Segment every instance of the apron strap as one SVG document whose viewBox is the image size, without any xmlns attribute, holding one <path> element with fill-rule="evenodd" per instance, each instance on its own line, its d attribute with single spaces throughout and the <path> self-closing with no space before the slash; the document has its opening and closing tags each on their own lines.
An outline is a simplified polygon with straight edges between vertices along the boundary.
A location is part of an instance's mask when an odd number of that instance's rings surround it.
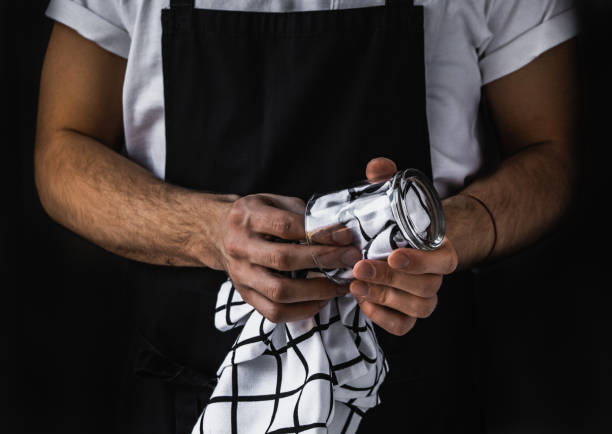
<svg viewBox="0 0 612 434">
<path fill-rule="evenodd" d="M 170 8 L 188 7 L 192 9 L 195 7 L 195 0 L 170 0 Z M 386 5 L 392 7 L 404 3 L 412 2 L 414 5 L 414 0 L 386 0 Z"/>
<path fill-rule="evenodd" d="M 184 7 L 195 8 L 195 0 L 170 0 L 170 8 Z M 402 3 L 406 3 L 410 2 L 411 0 L 386 0 L 386 6 L 394 6 Z M 414 5 L 414 0 L 412 2 Z"/>
<path fill-rule="evenodd" d="M 195 7 L 195 0 L 170 0 L 170 8 L 174 15 L 174 23 L 172 26 L 184 31 L 190 32 L 192 27 L 192 22 L 193 20 L 192 13 Z"/>
<path fill-rule="evenodd" d="M 386 0 L 386 6 L 390 7 L 397 6 L 410 3 L 410 4 L 414 5 L 414 0 Z"/>
<path fill-rule="evenodd" d="M 194 8 L 195 6 L 195 0 L 170 0 L 170 9 L 174 8 L 185 7 Z"/>
</svg>

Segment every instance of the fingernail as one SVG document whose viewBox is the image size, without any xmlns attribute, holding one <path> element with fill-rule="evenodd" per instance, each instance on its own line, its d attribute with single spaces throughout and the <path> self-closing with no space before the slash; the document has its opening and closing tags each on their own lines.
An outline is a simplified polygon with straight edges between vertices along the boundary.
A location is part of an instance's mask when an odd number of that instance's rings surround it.
<svg viewBox="0 0 612 434">
<path fill-rule="evenodd" d="M 372 265 L 367 262 L 363 262 L 358 268 L 356 271 L 357 277 L 368 280 L 373 278 L 375 275 L 375 269 Z"/>
<path fill-rule="evenodd" d="M 369 288 L 367 284 L 358 281 L 354 281 L 351 286 L 351 290 L 354 295 L 359 297 L 363 297 L 367 296 L 369 292 Z"/>
<path fill-rule="evenodd" d="M 337 291 L 337 296 L 342 296 L 346 295 L 349 291 L 349 288 L 346 286 L 339 286 L 341 287 L 337 287 L 336 293 Z"/>
<path fill-rule="evenodd" d="M 340 258 L 342 263 L 346 266 L 351 268 L 358 262 L 362 259 L 362 257 L 358 250 L 355 248 L 351 248 L 342 254 L 341 258 Z"/>
<path fill-rule="evenodd" d="M 410 264 L 410 260 L 408 256 L 403 254 L 400 254 L 397 260 L 397 264 L 402 268 L 406 267 Z"/>
<path fill-rule="evenodd" d="M 348 228 L 345 228 L 334 231 L 331 236 L 333 241 L 338 244 L 343 245 L 349 244 L 353 241 L 353 236 L 351 232 Z"/>
</svg>

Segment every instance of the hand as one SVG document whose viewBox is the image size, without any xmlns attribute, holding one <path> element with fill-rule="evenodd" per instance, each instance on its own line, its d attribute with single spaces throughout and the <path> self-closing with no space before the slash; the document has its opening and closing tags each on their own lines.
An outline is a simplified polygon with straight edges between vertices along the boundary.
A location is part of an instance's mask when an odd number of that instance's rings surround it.
<svg viewBox="0 0 612 434">
<path fill-rule="evenodd" d="M 423 251 L 407 248 L 396 249 L 385 261 L 365 260 L 359 261 L 354 268 L 355 279 L 350 286 L 350 291 L 356 298 L 364 314 L 381 327 L 391 333 L 400 336 L 406 334 L 415 324 L 417 318 L 426 318 L 433 312 L 437 304 L 437 294 L 444 276 L 453 272 L 457 266 L 457 254 L 450 240 L 445 238 L 440 248 L 434 251 Z M 366 174 L 370 181 L 379 181 L 387 179 L 397 171 L 396 165 L 390 159 L 376 158 L 367 165 Z"/>
<path fill-rule="evenodd" d="M 288 241 L 305 240 L 304 218 L 305 204 L 301 199 L 267 194 L 257 194 L 240 198 L 228 205 L 226 216 L 221 222 L 221 235 L 218 249 L 222 254 L 221 262 L 243 299 L 272 322 L 287 322 L 312 317 L 331 299 L 348 293 L 348 287 L 338 285 L 326 278 L 292 279 L 275 272 L 306 269 L 315 267 L 312 255 L 316 255 L 328 268 L 351 267 L 361 258 L 359 251 L 351 245 L 352 235 L 348 229 L 340 228 L 329 236 L 326 243 L 335 245 L 318 245 L 311 248 L 307 245 L 271 241 L 275 238 Z"/>
</svg>

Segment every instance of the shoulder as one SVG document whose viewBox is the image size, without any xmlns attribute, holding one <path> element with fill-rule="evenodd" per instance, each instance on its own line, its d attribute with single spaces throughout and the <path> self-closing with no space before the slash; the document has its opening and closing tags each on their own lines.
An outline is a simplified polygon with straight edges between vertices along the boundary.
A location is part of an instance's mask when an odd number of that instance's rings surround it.
<svg viewBox="0 0 612 434">
<path fill-rule="evenodd" d="M 473 52 L 482 74 L 482 84 L 486 84 L 512 72 L 526 65 L 541 54 L 575 36 L 579 31 L 574 0 L 414 0 L 418 4 L 423 5 L 429 17 L 428 22 L 435 34 L 436 45 L 432 49 L 443 50 L 449 47 L 466 46 Z"/>
<path fill-rule="evenodd" d="M 84 37 L 96 43 L 106 50 L 127 59 L 130 49 L 132 36 L 136 23 L 137 18 L 142 8 L 160 8 L 167 6 L 168 0 L 51 0 L 45 14 L 54 20 L 72 28 Z"/>
</svg>

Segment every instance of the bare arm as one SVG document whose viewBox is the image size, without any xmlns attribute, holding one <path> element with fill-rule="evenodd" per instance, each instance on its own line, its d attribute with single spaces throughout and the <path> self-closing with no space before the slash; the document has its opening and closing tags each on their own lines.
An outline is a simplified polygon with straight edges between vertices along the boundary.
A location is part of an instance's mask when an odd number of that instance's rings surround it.
<svg viewBox="0 0 612 434">
<path fill-rule="evenodd" d="M 42 75 L 35 157 L 35 176 L 41 202 L 50 216 L 61 224 L 111 252 L 133 259 L 155 264 L 208 267 L 226 271 L 245 300 L 272 321 L 287 321 L 311 317 L 331 298 L 349 291 L 326 279 L 289 279 L 269 270 L 298 270 L 314 266 L 308 246 L 270 242 L 270 236 L 291 240 L 303 239 L 305 235 L 303 219 L 304 204 L 300 199 L 263 194 L 240 197 L 233 195 L 218 195 L 185 189 L 164 182 L 117 152 L 122 136 L 122 89 L 126 61 L 111 54 L 64 26 L 57 23 L 51 37 Z M 353 266 L 361 255 L 351 244 L 350 233 L 346 229 L 333 239 L 343 246 L 317 246 L 317 256 L 326 258 L 330 267 Z"/>
<path fill-rule="evenodd" d="M 42 73 L 35 155 L 35 176 L 41 202 L 50 216 L 66 227 L 112 252 L 133 259 L 157 264 L 190 265 L 205 265 L 220 269 L 214 245 L 211 224 L 228 205 L 230 198 L 193 192 L 164 183 L 149 172 L 121 155 L 117 151 L 123 137 L 122 124 L 122 90 L 126 61 L 102 49 L 65 26 L 56 24 L 52 33 Z"/>
<path fill-rule="evenodd" d="M 574 192 L 578 168 L 575 133 L 578 101 L 574 59 L 575 43 L 574 39 L 549 51 L 524 68 L 486 86 L 484 92 L 502 142 L 503 162 L 492 174 L 478 178 L 463 191 L 481 200 L 493 215 L 497 230 L 497 239 L 491 258 L 506 256 L 534 242 L 553 228 L 567 210 Z M 494 235 L 491 220 L 480 203 L 460 194 L 445 201 L 445 211 L 449 218 L 448 234 L 456 248 L 459 258 L 459 266 L 464 268 L 479 263 L 492 248 Z"/>
<path fill-rule="evenodd" d="M 493 248 L 491 258 L 499 258 L 530 244 L 552 229 L 566 212 L 573 196 L 578 170 L 575 134 L 577 98 L 577 86 L 574 71 L 575 41 L 569 41 L 547 52 L 522 69 L 486 86 L 484 90 L 503 144 L 503 162 L 493 173 L 480 177 L 458 194 L 443 201 L 447 222 L 447 237 L 442 247 L 433 253 L 399 248 L 391 254 L 387 261 L 360 261 L 355 267 L 356 280 L 351 284 L 351 291 L 358 299 L 365 314 L 389 332 L 400 335 L 407 333 L 414 325 L 417 318 L 425 318 L 434 311 L 443 276 L 461 268 L 467 268 L 482 262 Z M 385 159 L 376 159 L 368 165 L 367 176 L 372 179 L 388 176 L 395 171 L 395 163 Z"/>
</svg>

